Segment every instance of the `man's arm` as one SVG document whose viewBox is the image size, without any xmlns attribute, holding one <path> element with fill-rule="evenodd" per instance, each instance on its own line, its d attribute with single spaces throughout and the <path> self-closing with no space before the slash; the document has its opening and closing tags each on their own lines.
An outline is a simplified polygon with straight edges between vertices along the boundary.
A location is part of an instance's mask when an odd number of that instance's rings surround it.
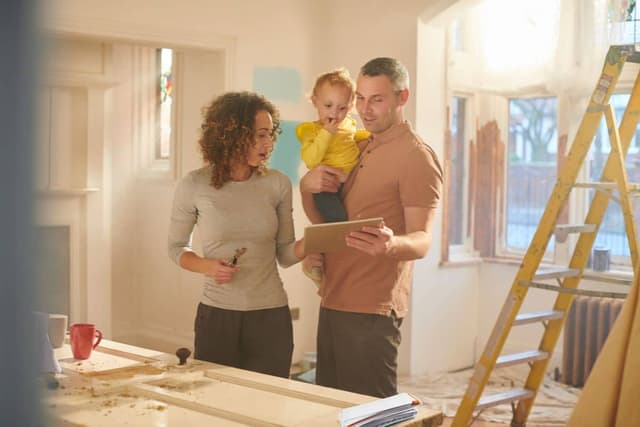
<svg viewBox="0 0 640 427">
<path fill-rule="evenodd" d="M 325 222 L 322 216 L 316 208 L 313 198 L 313 193 L 328 192 L 337 192 L 342 181 L 346 178 L 342 170 L 324 165 L 320 165 L 307 172 L 300 181 L 300 188 L 303 207 L 306 215 L 313 224 Z"/>
<path fill-rule="evenodd" d="M 385 255 L 398 260 L 412 260 L 422 258 L 427 254 L 432 242 L 432 235 L 431 231 L 435 218 L 435 208 L 407 207 L 404 211 L 406 234 L 402 235 L 394 235 L 393 230 L 385 226 L 380 228 L 372 227 L 363 227 L 362 231 L 350 233 L 346 240 L 348 246 L 362 251 L 372 256 Z"/>
<path fill-rule="evenodd" d="M 307 217 L 311 222 L 313 224 L 323 223 L 324 219 L 315 206 L 313 195 L 312 193 L 304 192 L 301 185 L 301 199 L 304 211 Z"/>
</svg>

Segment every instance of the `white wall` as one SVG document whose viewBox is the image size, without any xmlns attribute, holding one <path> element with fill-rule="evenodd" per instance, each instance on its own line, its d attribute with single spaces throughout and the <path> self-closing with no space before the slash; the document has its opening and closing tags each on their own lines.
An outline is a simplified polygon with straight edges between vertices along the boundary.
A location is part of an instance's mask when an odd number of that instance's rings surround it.
<svg viewBox="0 0 640 427">
<path fill-rule="evenodd" d="M 418 373 L 451 370 L 471 366 L 474 362 L 476 339 L 478 331 L 477 313 L 479 264 L 451 264 L 445 267 L 439 267 L 442 232 L 442 210 L 440 210 L 434 231 L 434 242 L 427 258 L 416 262 L 413 290 L 411 348 L 411 372 Z M 448 85 L 446 45 L 446 32 L 442 27 L 421 21 L 419 22 L 416 79 L 417 117 L 415 123 L 416 129 L 436 151 L 442 159 L 446 121 L 446 107 L 450 95 L 446 89 Z"/>
</svg>

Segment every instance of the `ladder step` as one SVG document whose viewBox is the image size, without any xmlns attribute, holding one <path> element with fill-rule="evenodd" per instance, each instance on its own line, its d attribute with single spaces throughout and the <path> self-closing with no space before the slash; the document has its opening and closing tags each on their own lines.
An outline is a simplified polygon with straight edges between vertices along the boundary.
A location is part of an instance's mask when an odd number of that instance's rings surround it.
<svg viewBox="0 0 640 427">
<path fill-rule="evenodd" d="M 616 182 L 576 182 L 574 185 L 575 188 L 589 188 L 603 190 L 615 190 L 618 185 Z"/>
<path fill-rule="evenodd" d="M 603 190 L 614 190 L 618 188 L 618 184 L 615 182 L 577 182 L 572 185 L 576 188 L 589 188 Z M 627 183 L 627 187 L 630 192 L 640 192 L 640 183 Z"/>
<path fill-rule="evenodd" d="M 555 238 L 557 242 L 562 243 L 564 242 L 570 233 L 578 233 L 595 232 L 596 228 L 596 224 L 564 224 L 555 226 Z"/>
<path fill-rule="evenodd" d="M 633 278 L 629 278 L 623 277 L 592 271 L 593 272 L 584 273 L 582 278 L 584 279 L 602 282 L 629 286 L 633 284 Z"/>
<path fill-rule="evenodd" d="M 534 280 L 538 280 L 555 279 L 566 277 L 577 277 L 580 273 L 580 269 L 560 268 L 550 268 L 537 271 L 533 278 Z"/>
<path fill-rule="evenodd" d="M 509 366 L 522 363 L 525 363 L 538 360 L 548 359 L 550 353 L 537 350 L 532 350 L 523 352 L 500 356 L 496 361 L 495 367 L 497 368 Z"/>
<path fill-rule="evenodd" d="M 640 63 L 640 53 L 634 51 L 634 52 L 630 54 L 627 58 L 627 62 L 638 63 Z"/>
<path fill-rule="evenodd" d="M 552 320 L 561 319 L 565 316 L 563 311 L 547 310 L 545 311 L 534 312 L 528 313 L 522 313 L 517 315 L 513 323 L 514 326 L 545 321 L 546 320 Z"/>
<path fill-rule="evenodd" d="M 582 289 L 569 288 L 556 285 L 546 284 L 548 283 L 530 282 L 523 280 L 519 281 L 519 285 L 540 289 L 548 290 L 561 293 L 565 293 L 577 295 L 591 296 L 595 297 L 608 298 L 627 299 L 628 293 L 626 292 L 612 292 Z"/>
<path fill-rule="evenodd" d="M 526 389 L 514 389 L 506 392 L 501 393 L 493 395 L 483 396 L 478 402 L 476 409 L 480 410 L 495 406 L 502 404 L 521 400 L 525 400 L 534 397 L 534 391 Z"/>
</svg>

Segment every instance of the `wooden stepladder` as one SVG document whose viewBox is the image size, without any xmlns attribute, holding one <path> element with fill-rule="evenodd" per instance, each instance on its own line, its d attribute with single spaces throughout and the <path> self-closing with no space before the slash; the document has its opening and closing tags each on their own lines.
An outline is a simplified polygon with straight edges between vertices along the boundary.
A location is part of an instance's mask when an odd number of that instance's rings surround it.
<svg viewBox="0 0 640 427">
<path fill-rule="evenodd" d="M 524 427 L 538 390 L 542 383 L 549 361 L 559 337 L 575 293 L 590 293 L 577 289 L 581 279 L 590 276 L 585 270 L 593 244 L 610 200 L 620 203 L 624 219 L 634 274 L 638 265 L 638 239 L 629 192 L 640 190 L 638 185 L 628 183 L 624 160 L 640 117 L 640 72 L 636 79 L 619 128 L 616 122 L 614 110 L 609 101 L 626 62 L 640 62 L 640 55 L 632 46 L 610 46 L 600 78 L 594 91 L 546 207 L 483 352 L 480 357 L 452 424 L 453 427 L 468 427 L 475 412 L 505 403 L 511 403 L 513 410 L 512 427 Z M 609 130 L 611 149 L 599 182 L 581 183 L 576 180 L 593 140 L 603 114 Z M 530 370 L 523 387 L 494 395 L 482 395 L 494 369 L 520 363 L 529 363 Z M 512 327 L 541 321 L 545 329 L 537 349 L 514 354 L 500 355 Z M 590 188 L 596 190 L 583 224 L 556 224 L 573 188 Z M 577 233 L 578 237 L 568 267 L 538 270 L 550 239 L 553 234 L 561 243 L 569 233 Z M 553 309 L 531 313 L 519 313 L 530 286 L 558 291 Z M 554 278 L 559 286 L 537 282 Z"/>
</svg>

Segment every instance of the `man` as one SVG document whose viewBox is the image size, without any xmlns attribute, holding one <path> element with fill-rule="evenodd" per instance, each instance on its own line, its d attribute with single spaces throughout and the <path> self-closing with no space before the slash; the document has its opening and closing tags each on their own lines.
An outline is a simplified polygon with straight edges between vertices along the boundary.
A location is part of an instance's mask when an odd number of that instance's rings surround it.
<svg viewBox="0 0 640 427">
<path fill-rule="evenodd" d="M 404 119 L 403 111 L 409 96 L 409 76 L 405 67 L 394 58 L 375 58 L 362 67 L 357 81 L 356 109 L 371 137 L 360 144 L 360 158 L 344 185 L 342 196 L 350 220 L 383 216 L 384 224 L 381 228 L 365 227 L 359 232 L 352 233 L 345 239 L 349 249 L 339 253 L 316 256 L 307 263 L 306 268 L 323 266 L 324 277 L 319 292 L 321 298 L 317 342 L 318 352 L 316 378 L 317 384 L 380 397 L 397 394 L 397 356 L 401 338 L 399 328 L 408 309 L 412 276 L 413 260 L 424 257 L 430 248 L 432 237 L 431 230 L 442 185 L 442 170 L 432 149 L 423 142 Z M 312 194 L 323 191 L 337 191 L 342 175 L 342 171 L 325 166 L 318 166 L 303 176 L 300 185 L 305 212 L 313 223 L 322 222 L 322 218 L 314 207 Z"/>
</svg>

